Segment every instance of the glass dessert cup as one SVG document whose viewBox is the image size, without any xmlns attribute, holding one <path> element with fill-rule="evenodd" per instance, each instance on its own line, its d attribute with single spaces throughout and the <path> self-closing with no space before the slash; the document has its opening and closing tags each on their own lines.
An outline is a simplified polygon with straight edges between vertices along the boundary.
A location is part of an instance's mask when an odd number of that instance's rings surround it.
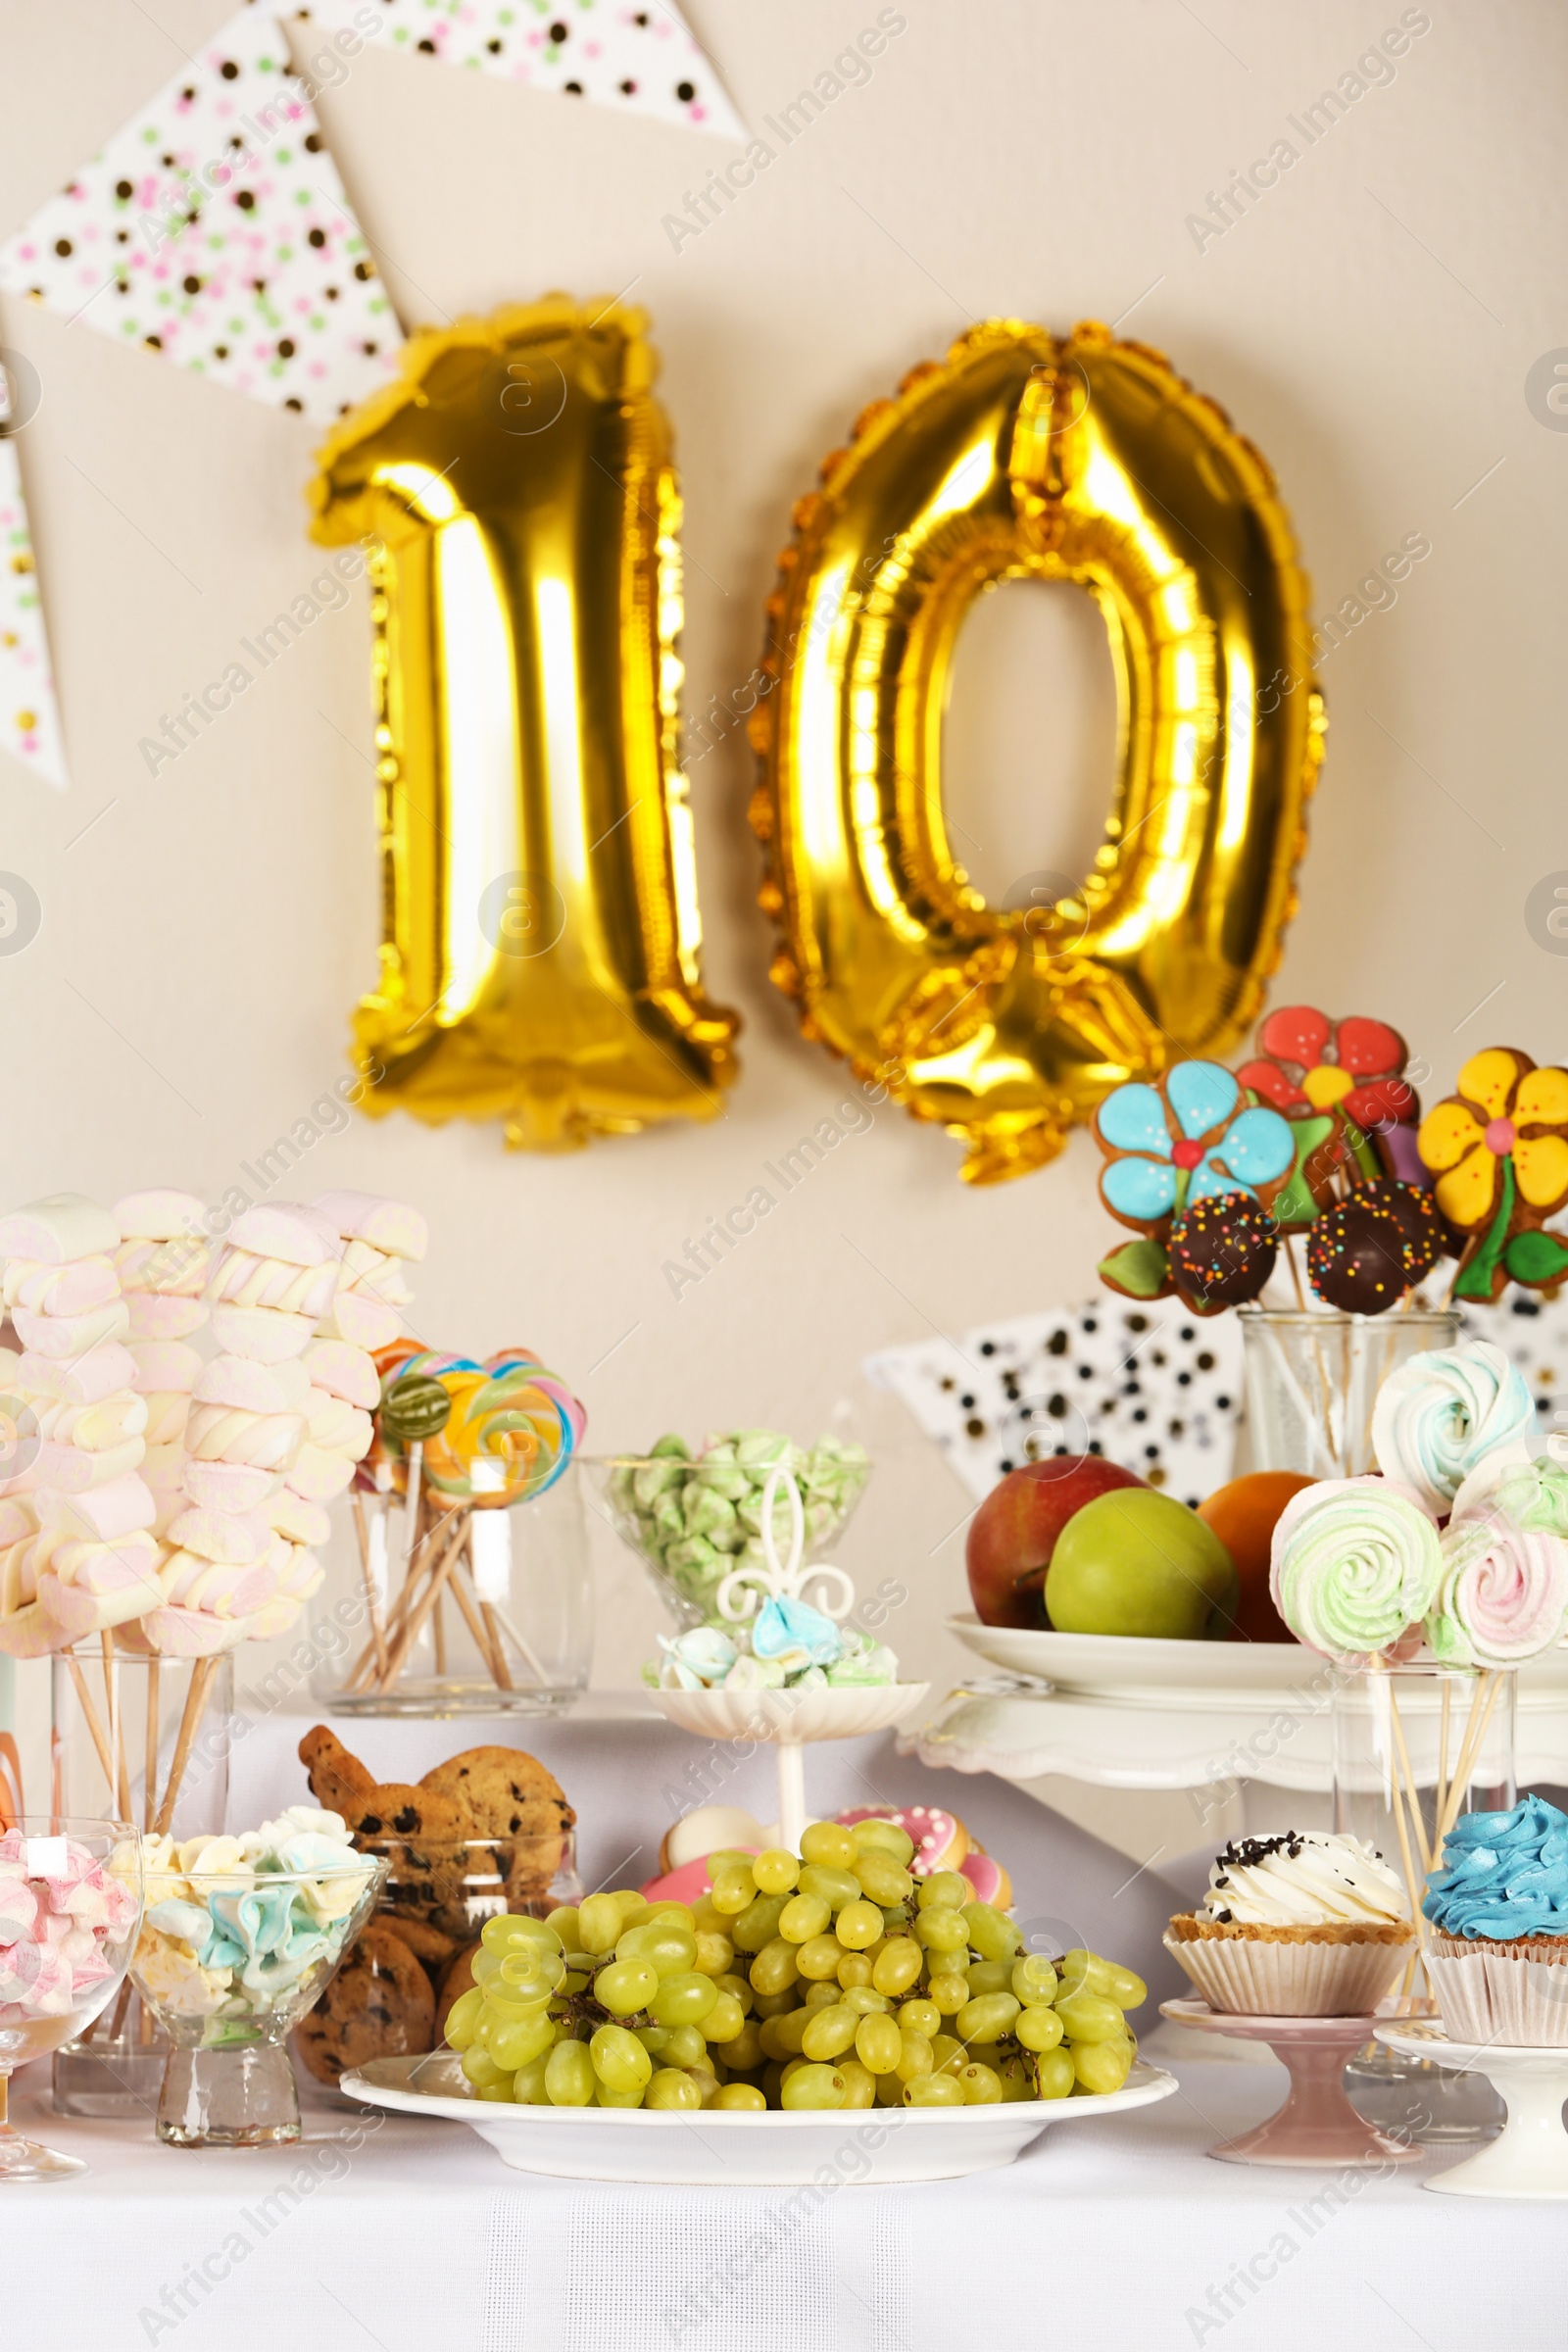
<svg viewBox="0 0 1568 2352">
<path fill-rule="evenodd" d="M 0 2184 L 41 2184 L 82 2174 L 88 2166 L 21 2136 L 7 2121 L 9 2079 L 16 2067 L 55 2050 L 81 2034 L 119 1993 L 134 1946 L 141 1915 L 141 1866 L 137 1833 L 128 1823 L 56 1815 L 17 1817 L 0 1837 Z M 73 1924 L 52 1933 L 51 1925 L 69 1918 Z"/>
<path fill-rule="evenodd" d="M 156 1820 L 186 1722 L 193 1676 L 200 1661 L 132 1652 L 117 1644 L 107 1659 L 96 1640 L 52 1657 L 52 1802 L 58 1810 L 82 1817 L 119 1812 L 122 1759 L 130 1813 L 150 1830 Z M 80 2118 L 129 2118 L 155 2109 L 170 2046 L 134 1987 L 126 1982 L 111 2009 L 54 2052 L 53 2096 L 56 2113 Z M 232 1655 L 207 1661 L 200 1705 L 175 1791 L 168 1829 L 176 1839 L 220 1832 L 225 1817 L 234 1704 Z"/>
<path fill-rule="evenodd" d="M 503 1838 L 439 1840 L 405 1835 L 359 1838 L 358 1848 L 380 1861 L 384 1872 L 375 1907 L 379 1916 L 416 1923 L 453 1940 L 460 1949 L 477 1940 L 487 1918 L 512 1913 L 546 1918 L 552 1910 L 579 1902 L 584 1891 L 576 1868 L 574 1832 L 567 1831 L 545 1838 Z"/>
<path fill-rule="evenodd" d="M 731 1570 L 763 1565 L 758 1533 L 761 1471 L 673 1456 L 581 1456 L 592 1504 L 641 1561 L 680 1632 L 721 1622 L 716 1603 L 717 1587 Z M 805 1563 L 818 1563 L 836 1544 L 862 1496 L 872 1466 L 868 1461 L 844 1465 L 837 1503 L 813 1495 L 808 1479 L 804 1494 L 806 1523 Z M 787 1497 L 780 1495 L 774 1505 L 774 1538 L 786 1549 L 790 1524 Z M 662 1509 L 669 1525 L 656 1525 L 654 1515 Z M 684 1524 L 678 1531 L 672 1522 L 677 1508 Z"/>
<path fill-rule="evenodd" d="M 327 1986 L 373 1908 L 386 1878 L 386 1862 L 367 1855 L 363 1868 L 322 1873 L 187 1874 L 183 1880 L 199 1900 L 159 1901 L 155 1882 L 131 1970 L 137 1989 L 159 2021 L 171 2045 L 157 2116 L 158 2138 L 183 2147 L 262 2145 L 295 2141 L 302 2135 L 297 2088 L 286 2038 Z"/>
<path fill-rule="evenodd" d="M 1278 1309 L 1248 1305 L 1237 1309 L 1246 1362 L 1247 1420 L 1253 1469 L 1296 1471 L 1315 1479 L 1358 1477 L 1376 1469 L 1372 1441 L 1373 1408 L 1379 1388 L 1396 1367 L 1416 1352 L 1453 1348 L 1459 1335 L 1459 1316 L 1455 1310 L 1413 1308 L 1370 1316 L 1334 1310 Z"/>
</svg>

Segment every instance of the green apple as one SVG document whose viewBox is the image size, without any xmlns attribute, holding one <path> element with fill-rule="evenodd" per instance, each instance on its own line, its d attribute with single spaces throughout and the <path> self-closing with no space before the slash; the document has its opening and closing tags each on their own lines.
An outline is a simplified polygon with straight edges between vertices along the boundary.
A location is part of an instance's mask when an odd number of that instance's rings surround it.
<svg viewBox="0 0 1568 2352">
<path fill-rule="evenodd" d="M 1238 1575 L 1229 1552 L 1207 1524 L 1182 1502 L 1150 1490 L 1131 1488 L 1102 1494 L 1074 1513 L 1057 1539 L 1046 1580 L 1045 1598 L 1050 1624 L 1058 1631 L 1102 1635 L 1222 1640 L 1228 1636 L 1239 1596 Z"/>
</svg>

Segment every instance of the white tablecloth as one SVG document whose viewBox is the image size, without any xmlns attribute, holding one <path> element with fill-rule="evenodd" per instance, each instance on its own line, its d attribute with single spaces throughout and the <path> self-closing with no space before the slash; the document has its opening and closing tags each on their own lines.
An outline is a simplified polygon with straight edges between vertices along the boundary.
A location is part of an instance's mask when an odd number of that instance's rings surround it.
<svg viewBox="0 0 1568 2352">
<path fill-rule="evenodd" d="M 313 2095 L 298 2148 L 226 2154 L 159 2148 L 146 2125 L 64 2124 L 19 2088 L 16 2121 L 89 2158 L 88 2178 L 46 2189 L 0 2191 L 2 2341 L 67 2352 L 269 2352 L 308 2343 L 391 2352 L 934 2352 L 1008 2343 L 1037 2352 L 1333 2352 L 1428 2346 L 1428 2352 L 1560 2352 L 1565 2334 L 1553 2209 L 1432 2197 L 1417 2183 L 1445 2158 L 1386 2178 L 1215 2166 L 1203 2150 L 1271 2110 L 1285 2087 L 1281 2069 L 1181 2057 L 1182 2093 L 1148 2111 L 1052 2130 L 1015 2167 L 965 2180 L 899 2188 L 838 2187 L 786 2222 L 792 2189 L 628 2188 L 554 2181 L 513 2172 L 464 2125 L 384 2119 Z"/>
</svg>

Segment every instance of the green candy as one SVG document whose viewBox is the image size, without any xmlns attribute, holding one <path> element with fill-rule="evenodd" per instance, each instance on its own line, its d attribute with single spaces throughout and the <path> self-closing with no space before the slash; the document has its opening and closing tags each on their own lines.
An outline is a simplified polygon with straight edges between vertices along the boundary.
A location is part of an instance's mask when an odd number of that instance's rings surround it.
<svg viewBox="0 0 1568 2352">
<path fill-rule="evenodd" d="M 444 1429 L 452 1411 L 452 1400 L 442 1383 L 431 1375 L 408 1374 L 393 1383 L 381 1403 L 378 1416 L 382 1432 L 403 1444 L 426 1443 Z"/>
</svg>

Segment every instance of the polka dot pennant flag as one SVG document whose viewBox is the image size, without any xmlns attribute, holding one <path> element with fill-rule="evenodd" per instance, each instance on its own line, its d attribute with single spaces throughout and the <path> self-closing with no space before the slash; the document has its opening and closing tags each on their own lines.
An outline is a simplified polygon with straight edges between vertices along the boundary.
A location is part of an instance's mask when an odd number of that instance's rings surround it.
<svg viewBox="0 0 1568 2352">
<path fill-rule="evenodd" d="M 296 79 L 277 21 L 247 7 L 220 28 L 174 79 L 0 250 L 0 288 L 33 297 L 65 316 L 264 402 L 328 422 L 382 383 L 394 368 L 403 338 L 311 106 Z"/>
<path fill-rule="evenodd" d="M 695 39 L 678 9 L 664 0 L 641 8 L 612 0 L 307 0 L 301 12 L 325 31 L 364 31 L 377 19 L 383 46 L 520 81 L 530 86 L 658 118 L 743 143 L 747 134 L 710 57 Z M 315 69 L 326 79 L 326 65 Z"/>
<path fill-rule="evenodd" d="M 1196 1504 L 1230 1477 L 1243 1399 L 1242 1335 L 1234 1315 L 1193 1318 L 1176 1298 L 1145 1305 L 1102 1295 L 1074 1308 L 1037 1311 L 983 1325 L 956 1340 L 944 1337 L 880 1351 L 863 1365 L 871 1383 L 897 1395 L 977 1501 L 1013 1468 L 1065 1455 L 1102 1454 L 1183 1501 Z"/>
<path fill-rule="evenodd" d="M 0 436 L 0 746 L 53 786 L 64 787 L 68 783 L 63 744 L 15 439 Z M 0 404 L 4 401 L 5 374 L 0 369 Z"/>
</svg>

